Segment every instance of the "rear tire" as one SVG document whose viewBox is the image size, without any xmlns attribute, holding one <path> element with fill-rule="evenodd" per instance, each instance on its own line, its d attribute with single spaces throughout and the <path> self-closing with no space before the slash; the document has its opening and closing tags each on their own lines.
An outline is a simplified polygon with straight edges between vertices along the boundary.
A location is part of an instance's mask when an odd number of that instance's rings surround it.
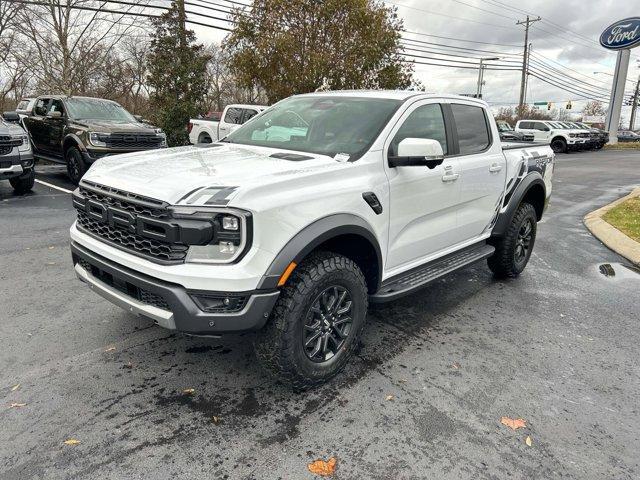
<svg viewBox="0 0 640 480">
<path fill-rule="evenodd" d="M 527 265 L 533 249 L 535 241 L 537 229 L 537 218 L 535 208 L 530 203 L 522 203 L 518 208 L 504 236 L 491 242 L 496 249 L 493 255 L 487 259 L 489 268 L 497 278 L 515 277 L 519 275 Z"/>
<path fill-rule="evenodd" d="M 198 143 L 203 144 L 208 144 L 212 143 L 212 141 L 211 137 L 207 134 L 205 133 L 201 133 L 198 140 Z"/>
<path fill-rule="evenodd" d="M 350 259 L 341 255 L 323 251 L 312 254 L 297 267 L 283 289 L 266 326 L 257 334 L 254 346 L 257 357 L 267 370 L 296 391 L 306 390 L 328 381 L 343 369 L 358 343 L 365 321 L 368 304 L 368 296 L 365 278 L 358 266 Z"/>
<path fill-rule="evenodd" d="M 35 170 L 32 168 L 27 176 L 23 176 L 11 178 L 9 180 L 15 192 L 20 195 L 24 194 L 32 190 L 35 180 Z"/>
<path fill-rule="evenodd" d="M 82 156 L 81 152 L 75 147 L 70 147 L 65 153 L 67 168 L 68 176 L 73 184 L 78 185 L 82 177 L 86 171 L 86 165 Z"/>
</svg>

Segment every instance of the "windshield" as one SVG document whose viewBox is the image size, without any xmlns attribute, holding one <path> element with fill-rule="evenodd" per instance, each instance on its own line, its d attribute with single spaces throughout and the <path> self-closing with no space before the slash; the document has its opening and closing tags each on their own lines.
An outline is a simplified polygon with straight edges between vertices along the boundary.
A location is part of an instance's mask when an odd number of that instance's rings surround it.
<svg viewBox="0 0 640 480">
<path fill-rule="evenodd" d="M 504 122 L 498 122 L 497 125 L 498 129 L 500 132 L 504 132 L 513 131 L 513 129 L 508 123 Z"/>
<path fill-rule="evenodd" d="M 362 156 L 374 141 L 382 129 L 401 104 L 400 100 L 374 98 L 334 96 L 309 96 L 307 97 L 294 97 L 281 101 L 253 120 L 247 123 L 227 136 L 223 141 L 232 143 L 270 147 L 333 156 L 346 153 L 351 161 Z"/>
<path fill-rule="evenodd" d="M 123 123 L 133 122 L 137 123 L 134 117 L 116 102 L 98 99 L 82 98 L 70 98 L 66 100 L 67 112 L 72 119 L 79 120 L 89 119 L 90 120 L 105 120 Z"/>
</svg>

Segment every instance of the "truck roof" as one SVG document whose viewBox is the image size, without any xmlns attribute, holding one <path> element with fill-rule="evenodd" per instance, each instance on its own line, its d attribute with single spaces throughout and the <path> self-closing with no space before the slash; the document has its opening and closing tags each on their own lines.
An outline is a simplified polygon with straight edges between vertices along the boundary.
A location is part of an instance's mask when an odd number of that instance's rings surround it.
<svg viewBox="0 0 640 480">
<path fill-rule="evenodd" d="M 427 99 L 432 98 L 440 99 L 461 100 L 473 102 L 486 107 L 488 104 L 482 100 L 460 95 L 448 94 L 441 94 L 402 90 L 340 90 L 338 91 L 326 91 L 303 94 L 299 96 L 345 96 L 369 98 L 378 98 L 404 100 L 418 97 Z"/>
</svg>

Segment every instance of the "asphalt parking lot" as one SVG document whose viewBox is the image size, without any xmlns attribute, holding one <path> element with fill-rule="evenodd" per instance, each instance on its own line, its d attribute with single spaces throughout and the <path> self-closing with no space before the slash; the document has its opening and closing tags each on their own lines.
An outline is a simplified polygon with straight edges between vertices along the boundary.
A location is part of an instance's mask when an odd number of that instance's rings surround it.
<svg viewBox="0 0 640 480">
<path fill-rule="evenodd" d="M 0 479 L 170 478 L 313 479 L 306 466 L 314 459 L 336 457 L 338 479 L 552 479 L 635 479 L 640 477 L 640 435 L 637 425 L 640 391 L 640 275 L 617 264 L 625 262 L 590 235 L 581 222 L 583 215 L 627 193 L 640 183 L 640 152 L 601 152 L 561 155 L 556 166 L 553 199 L 542 225 L 531 262 L 519 280 L 495 281 L 483 263 L 448 276 L 423 291 L 370 313 L 361 348 L 344 373 L 331 383 L 308 393 L 295 394 L 263 375 L 252 353 L 249 336 L 203 339 L 170 334 L 146 320 L 130 316 L 88 290 L 74 276 L 68 250 L 68 228 L 75 217 L 68 194 L 39 183 L 28 196 L 15 197 L 7 181 L 0 183 L 0 378 Z M 38 180 L 69 189 L 60 167 L 42 167 Z M 502 416 L 526 419 L 527 426 L 514 432 L 499 422 Z M 607 277 L 598 271 L 601 264 L 612 263 L 617 276 Z M 70 438 L 81 442 L 72 446 L 62 443 Z"/>
</svg>

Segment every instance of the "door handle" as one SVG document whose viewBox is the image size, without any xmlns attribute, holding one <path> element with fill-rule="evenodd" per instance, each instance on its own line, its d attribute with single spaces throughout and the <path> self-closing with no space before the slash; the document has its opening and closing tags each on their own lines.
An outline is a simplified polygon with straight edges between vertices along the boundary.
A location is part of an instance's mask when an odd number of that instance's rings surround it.
<svg viewBox="0 0 640 480">
<path fill-rule="evenodd" d="M 442 177 L 442 181 L 445 182 L 449 182 L 456 181 L 459 177 L 460 176 L 458 173 L 446 172 Z"/>
<path fill-rule="evenodd" d="M 495 163 L 490 166 L 489 171 L 493 173 L 498 172 L 502 170 L 502 165 Z"/>
</svg>

